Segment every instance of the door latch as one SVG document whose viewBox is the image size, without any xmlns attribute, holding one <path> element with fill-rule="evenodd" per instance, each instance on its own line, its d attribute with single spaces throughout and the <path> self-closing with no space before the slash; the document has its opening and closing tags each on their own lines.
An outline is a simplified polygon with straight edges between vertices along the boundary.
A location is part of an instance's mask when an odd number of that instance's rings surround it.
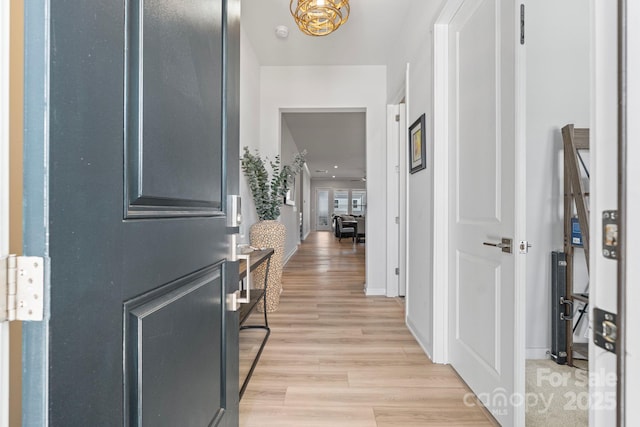
<svg viewBox="0 0 640 427">
<path fill-rule="evenodd" d="M 529 242 L 525 240 L 521 240 L 520 242 L 519 240 L 519 253 L 522 254 L 527 254 L 529 249 L 529 248 L 533 247 L 532 246 Z"/>
<path fill-rule="evenodd" d="M 594 343 L 598 346 L 612 353 L 616 353 L 617 329 L 617 318 L 616 314 L 605 311 L 596 307 L 593 310 L 594 320 L 593 324 L 594 330 Z"/>
</svg>

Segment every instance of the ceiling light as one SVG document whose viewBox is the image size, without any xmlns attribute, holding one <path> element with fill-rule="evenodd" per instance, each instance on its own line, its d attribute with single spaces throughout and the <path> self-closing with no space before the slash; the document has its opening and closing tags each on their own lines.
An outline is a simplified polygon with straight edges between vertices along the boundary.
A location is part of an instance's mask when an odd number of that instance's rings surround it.
<svg viewBox="0 0 640 427">
<path fill-rule="evenodd" d="M 290 11 L 301 31 L 312 36 L 325 36 L 336 30 L 349 19 L 350 8 L 348 0 L 290 0 Z"/>
<path fill-rule="evenodd" d="M 334 168 L 337 169 L 338 167 L 338 165 L 334 165 Z"/>
<path fill-rule="evenodd" d="M 333 174 L 332 178 L 336 178 L 335 174 L 334 176 Z"/>
</svg>

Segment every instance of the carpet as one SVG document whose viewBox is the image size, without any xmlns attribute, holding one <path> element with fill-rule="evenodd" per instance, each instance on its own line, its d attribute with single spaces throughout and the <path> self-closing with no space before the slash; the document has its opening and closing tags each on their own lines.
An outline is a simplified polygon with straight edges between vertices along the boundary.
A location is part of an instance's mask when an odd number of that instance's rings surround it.
<svg viewBox="0 0 640 427">
<path fill-rule="evenodd" d="M 548 427 L 577 427 L 588 426 L 588 414 L 589 396 L 588 385 L 589 379 L 586 361 L 575 361 L 576 367 L 556 364 L 553 360 L 526 360 L 526 427 L 533 427 L 543 426 Z"/>
</svg>

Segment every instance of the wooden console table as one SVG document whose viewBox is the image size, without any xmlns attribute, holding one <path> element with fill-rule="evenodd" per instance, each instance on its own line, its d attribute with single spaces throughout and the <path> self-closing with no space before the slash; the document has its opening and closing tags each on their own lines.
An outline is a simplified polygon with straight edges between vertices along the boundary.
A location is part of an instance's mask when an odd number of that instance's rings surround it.
<svg viewBox="0 0 640 427">
<path fill-rule="evenodd" d="M 262 353 L 270 334 L 270 329 L 268 324 L 266 298 L 266 292 L 271 258 L 275 249 L 267 248 L 269 249 L 256 250 L 249 253 L 249 272 L 252 272 L 266 261 L 266 268 L 263 288 L 259 289 L 254 288 L 250 290 L 250 298 L 249 302 L 240 306 L 239 322 L 240 326 L 240 331 L 248 329 L 262 329 L 266 331 L 260 347 L 248 373 L 240 389 L 240 399 L 241 399 Z M 263 300 L 264 321 L 264 325 L 243 325 L 261 299 Z M 239 267 L 239 280 L 243 280 L 247 275 L 247 261 L 241 261 Z M 242 289 L 241 294 L 241 298 L 245 298 L 247 291 Z"/>
</svg>

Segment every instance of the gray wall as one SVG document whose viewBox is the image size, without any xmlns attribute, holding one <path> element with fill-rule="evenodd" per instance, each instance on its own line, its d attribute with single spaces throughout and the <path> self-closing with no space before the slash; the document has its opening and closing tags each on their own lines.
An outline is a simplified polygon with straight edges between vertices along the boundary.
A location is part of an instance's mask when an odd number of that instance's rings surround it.
<svg viewBox="0 0 640 427">
<path fill-rule="evenodd" d="M 244 153 L 243 147 L 247 146 L 252 150 L 259 148 L 260 110 L 260 66 L 256 55 L 243 29 L 241 27 L 241 46 L 240 99 L 240 156 Z M 242 210 L 243 220 L 240 231 L 239 243 L 249 243 L 249 229 L 252 224 L 258 221 L 255 205 L 246 179 L 241 170 L 240 175 L 240 193 L 242 200 Z"/>
<path fill-rule="evenodd" d="M 409 175 L 407 190 L 408 203 L 407 214 L 407 225 L 410 232 L 407 236 L 407 302 L 407 324 L 421 345 L 429 355 L 433 355 L 434 301 L 433 266 L 433 222 L 434 200 L 433 187 L 434 183 L 433 146 L 429 141 L 434 141 L 433 128 L 433 42 L 433 21 L 422 25 L 407 25 L 405 32 L 410 47 L 405 50 L 411 54 L 407 61 L 410 63 L 408 101 L 407 127 L 411 126 L 424 112 L 426 118 L 427 162 L 426 169 L 414 174 Z M 437 1 L 429 4 L 420 7 L 439 7 Z"/>
<path fill-rule="evenodd" d="M 296 251 L 297 247 L 300 242 L 299 219 L 300 207 L 303 204 L 299 197 L 300 193 L 299 189 L 302 185 L 302 174 L 298 174 L 296 178 L 296 190 L 295 205 L 282 205 L 281 212 L 280 221 L 286 226 L 287 234 L 285 245 L 285 261 L 289 259 Z M 282 164 L 290 164 L 295 156 L 299 151 L 297 146 L 284 119 L 280 118 L 281 126 L 281 156 Z"/>
<path fill-rule="evenodd" d="M 590 112 L 589 5 L 582 0 L 567 0 L 560 2 L 552 0 L 539 0 L 527 4 L 527 191 L 527 236 L 533 246 L 527 256 L 526 325 L 527 358 L 546 358 L 546 352 L 550 346 L 550 282 L 551 270 L 550 251 L 563 249 L 563 198 L 562 139 L 560 129 L 568 123 L 574 123 L 578 127 L 589 127 Z M 576 253 L 576 290 L 582 290 L 586 283 L 586 264 L 581 253 Z"/>
</svg>

